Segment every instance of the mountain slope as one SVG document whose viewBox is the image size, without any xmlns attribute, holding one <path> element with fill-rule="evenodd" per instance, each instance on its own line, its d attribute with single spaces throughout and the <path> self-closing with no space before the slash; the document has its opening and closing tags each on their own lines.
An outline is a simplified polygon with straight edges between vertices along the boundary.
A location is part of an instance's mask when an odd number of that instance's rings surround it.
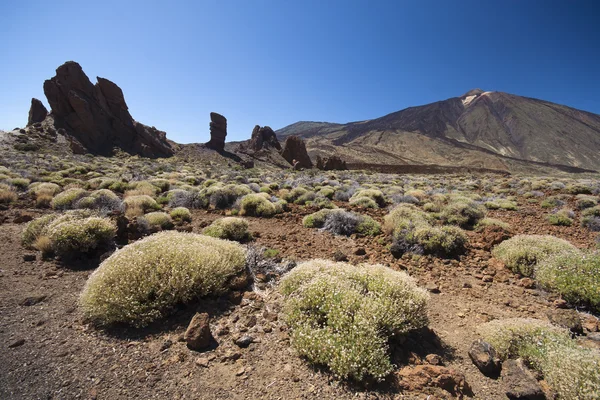
<svg viewBox="0 0 600 400">
<path fill-rule="evenodd" d="M 388 163 L 395 164 L 427 164 L 481 166 L 511 170 L 514 166 L 529 163 L 555 164 L 596 170 L 600 168 L 600 115 L 590 113 L 545 101 L 499 92 L 485 92 L 476 88 L 461 96 L 417 107 L 412 107 L 372 120 L 342 124 L 335 124 L 320 122 L 299 122 L 277 131 L 278 136 L 283 137 L 293 134 L 306 138 L 308 148 L 312 155 L 334 153 L 346 158 L 351 162 Z"/>
</svg>

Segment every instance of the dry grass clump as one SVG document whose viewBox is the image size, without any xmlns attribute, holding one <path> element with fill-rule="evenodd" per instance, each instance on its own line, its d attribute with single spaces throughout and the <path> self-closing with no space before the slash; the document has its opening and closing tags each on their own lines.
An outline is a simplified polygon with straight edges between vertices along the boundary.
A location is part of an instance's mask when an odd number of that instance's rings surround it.
<svg viewBox="0 0 600 400">
<path fill-rule="evenodd" d="M 600 311 L 600 255 L 596 254 L 565 253 L 556 255 L 542 260 L 537 266 L 535 276 L 540 286 L 546 289 L 560 294 L 564 299 L 573 304 L 584 305 L 588 306 L 595 310 Z"/>
<path fill-rule="evenodd" d="M 582 194 L 576 196 L 576 204 L 577 208 L 582 210 L 585 209 L 593 207 L 597 205 L 598 205 L 598 197 Z"/>
<path fill-rule="evenodd" d="M 251 240 L 252 236 L 248 230 L 248 223 L 245 219 L 236 217 L 224 217 L 216 220 L 202 231 L 202 234 L 217 238 L 232 240 L 240 242 L 245 242 Z"/>
<path fill-rule="evenodd" d="M 236 243 L 196 234 L 169 231 L 155 234 L 120 249 L 103 262 L 97 270 L 91 275 L 82 292 L 79 303 L 85 317 L 100 325 L 123 323 L 139 327 L 169 315 L 176 305 L 189 302 L 203 296 L 224 293 L 228 279 L 244 271 L 246 256 L 244 248 Z"/>
<path fill-rule="evenodd" d="M 572 400 L 590 400 L 600 398 L 600 377 L 598 373 L 600 365 L 600 352 L 596 349 L 583 348 L 578 346 L 574 340 L 570 339 L 570 335 L 567 330 L 555 327 L 545 322 L 531 319 L 509 319 L 491 321 L 479 327 L 478 331 L 497 351 L 502 359 L 521 357 L 533 368 L 542 373 L 544 378 L 561 399 Z"/>
<path fill-rule="evenodd" d="M 79 188 L 71 188 L 65 190 L 57 195 L 52 199 L 51 204 L 52 208 L 60 210 L 72 209 L 75 208 L 75 203 L 79 200 L 88 195 L 88 193 L 86 190 Z"/>
<path fill-rule="evenodd" d="M 3 184 L 0 184 L 0 204 L 9 204 L 14 202 L 18 199 L 18 195 L 17 194 L 12 188 L 7 185 Z"/>
<path fill-rule="evenodd" d="M 91 253 L 99 249 L 107 248 L 112 242 L 116 233 L 116 227 L 111 220 L 96 216 L 89 212 L 76 210 L 67 212 L 63 214 L 52 214 L 41 217 L 29 223 L 23 232 L 22 241 L 23 245 L 28 248 L 35 248 L 45 253 L 51 252 L 64 257 Z"/>
<path fill-rule="evenodd" d="M 424 327 L 428 323 L 426 309 L 428 294 L 416 285 L 413 279 L 405 273 L 394 271 L 381 265 L 354 265 L 323 260 L 312 260 L 299 265 L 281 280 L 281 291 L 286 298 L 284 312 L 291 331 L 292 344 L 299 354 L 316 364 L 325 365 L 339 378 L 349 378 L 359 381 L 369 378 L 382 379 L 393 370 L 388 354 L 388 339 Z"/>
<path fill-rule="evenodd" d="M 146 181 L 136 181 L 138 182 L 133 182 L 128 185 L 129 189 L 125 193 L 125 197 L 133 196 L 146 195 L 151 197 L 155 197 L 159 193 L 161 192 L 160 188 L 159 188 L 151 183 Z"/>
<path fill-rule="evenodd" d="M 515 272 L 525 276 L 532 277 L 537 264 L 546 257 L 560 253 L 569 252 L 578 252 L 578 249 L 568 241 L 549 235 L 517 235 L 499 244 L 493 249 L 492 254 L 497 258 L 504 262 L 506 266 Z"/>
</svg>

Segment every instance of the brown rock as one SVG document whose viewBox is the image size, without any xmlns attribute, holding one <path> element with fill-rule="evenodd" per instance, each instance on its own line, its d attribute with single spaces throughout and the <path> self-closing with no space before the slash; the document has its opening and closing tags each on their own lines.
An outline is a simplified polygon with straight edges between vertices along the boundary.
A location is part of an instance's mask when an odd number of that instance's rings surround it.
<svg viewBox="0 0 600 400">
<path fill-rule="evenodd" d="M 274 131 L 268 126 L 261 127 L 258 125 L 256 125 L 253 130 L 250 142 L 250 148 L 255 151 L 259 151 L 263 149 L 274 148 L 281 151 L 281 146 L 278 140 Z"/>
<path fill-rule="evenodd" d="M 33 125 L 33 124 L 42 122 L 47 118 L 48 112 L 46 108 L 41 101 L 35 98 L 32 98 L 28 117 L 28 121 L 27 126 Z"/>
<path fill-rule="evenodd" d="M 579 314 L 576 310 L 570 309 L 549 309 L 546 314 L 551 323 L 558 326 L 568 329 L 573 333 L 578 334 L 583 334 L 583 328 Z"/>
<path fill-rule="evenodd" d="M 209 320 L 209 315 L 206 313 L 196 313 L 192 319 L 184 335 L 185 340 L 189 349 L 199 351 L 206 349 L 210 344 L 212 339 L 213 339 L 210 331 Z"/>
<path fill-rule="evenodd" d="M 322 158 L 319 156 L 317 156 L 316 167 L 321 170 L 348 170 L 346 162 L 342 160 L 339 156 L 334 155 L 326 158 Z"/>
<path fill-rule="evenodd" d="M 491 225 L 484 228 L 481 233 L 483 242 L 483 250 L 489 251 L 495 246 L 500 243 L 510 238 L 511 234 L 505 230 L 498 226 Z"/>
<path fill-rule="evenodd" d="M 508 360 L 503 363 L 502 368 L 502 380 L 504 384 L 507 397 L 511 399 L 543 400 L 546 398 L 542 389 L 532 373 L 526 367 L 521 359 L 515 360 Z"/>
<path fill-rule="evenodd" d="M 470 393 L 470 389 L 465 379 L 464 375 L 454 370 L 442 366 L 432 365 L 418 365 L 413 367 L 409 366 L 403 368 L 395 374 L 401 389 L 411 391 L 421 391 L 425 388 L 430 387 L 438 387 L 456 396 Z"/>
<path fill-rule="evenodd" d="M 313 165 L 311 160 L 306 149 L 306 145 L 302 139 L 296 136 L 289 136 L 285 140 L 281 154 L 295 169 L 301 168 L 310 169 Z M 296 164 L 294 164 L 294 160 L 296 160 Z"/>
<path fill-rule="evenodd" d="M 173 150 L 167 141 L 165 133 L 137 122 L 130 115 L 121 89 L 115 83 L 103 78 L 98 78 L 97 84 L 93 85 L 78 63 L 70 61 L 57 68 L 55 76 L 44 83 L 44 92 L 51 107 L 55 128 L 62 134 L 68 137 L 74 152 L 81 153 L 91 153 L 111 156 L 115 147 L 131 154 L 136 154 L 148 157 L 163 157 L 173 155 Z"/>
<path fill-rule="evenodd" d="M 495 349 L 488 343 L 478 338 L 471 346 L 468 353 L 472 361 L 484 375 L 491 376 L 496 376 L 500 373 L 501 367 L 501 363 Z"/>
<path fill-rule="evenodd" d="M 25 214 L 21 214 L 13 219 L 13 223 L 18 224 L 29 222 L 33 220 L 33 218 L 31 215 Z"/>
<path fill-rule="evenodd" d="M 207 146 L 215 150 L 220 151 L 224 151 L 225 141 L 227 133 L 227 121 L 225 117 L 215 112 L 211 112 L 210 115 L 211 121 L 209 126 L 210 130 L 211 139 L 207 144 Z"/>
</svg>

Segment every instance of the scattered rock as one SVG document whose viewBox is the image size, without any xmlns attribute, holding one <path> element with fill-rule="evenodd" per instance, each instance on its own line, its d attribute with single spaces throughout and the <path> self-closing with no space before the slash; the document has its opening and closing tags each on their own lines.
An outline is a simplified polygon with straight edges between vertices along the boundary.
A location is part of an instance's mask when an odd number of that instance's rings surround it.
<svg viewBox="0 0 600 400">
<path fill-rule="evenodd" d="M 399 387 L 404 390 L 413 391 L 421 391 L 428 387 L 438 387 L 456 396 L 470 393 L 470 389 L 463 374 L 451 369 L 442 366 L 430 365 L 419 365 L 415 366 L 408 366 L 403 368 L 395 374 L 398 380 Z"/>
<path fill-rule="evenodd" d="M 442 361 L 440 356 L 436 354 L 428 354 L 425 358 L 426 362 L 430 364 L 431 365 L 441 365 Z"/>
<path fill-rule="evenodd" d="M 487 376 L 498 376 L 501 369 L 501 362 L 495 350 L 492 345 L 480 339 L 479 339 L 472 343 L 468 353 L 472 361 L 483 374 Z"/>
<path fill-rule="evenodd" d="M 579 314 L 576 310 L 570 309 L 549 309 L 546 314 L 551 323 L 558 326 L 569 329 L 572 333 L 577 334 L 583 334 L 583 328 Z"/>
<path fill-rule="evenodd" d="M 321 170 L 348 170 L 346 162 L 342 160 L 339 156 L 334 155 L 327 158 L 322 158 L 319 156 L 317 156 L 316 163 L 316 167 Z"/>
<path fill-rule="evenodd" d="M 250 344 L 254 342 L 254 338 L 252 336 L 246 335 L 244 335 L 237 339 L 236 339 L 234 343 L 238 346 L 242 348 L 247 348 Z"/>
<path fill-rule="evenodd" d="M 8 348 L 14 348 L 19 347 L 25 344 L 25 339 L 21 339 L 23 338 L 19 339 L 18 339 L 9 344 Z"/>
<path fill-rule="evenodd" d="M 35 261 L 37 256 L 34 254 L 24 254 L 23 257 L 23 261 L 28 262 L 30 262 Z"/>
<path fill-rule="evenodd" d="M 518 285 L 527 289 L 531 289 L 535 288 L 535 282 L 533 279 L 525 277 L 519 280 Z"/>
<path fill-rule="evenodd" d="M 343 262 L 348 261 L 348 257 L 339 249 L 335 251 L 332 256 L 333 260 L 337 262 Z"/>
<path fill-rule="evenodd" d="M 432 293 L 436 294 L 440 293 L 440 289 L 439 289 L 438 285 L 432 282 L 430 282 L 425 285 L 425 289 Z"/>
<path fill-rule="evenodd" d="M 600 331 L 600 320 L 596 317 L 590 314 L 585 313 L 581 313 L 580 316 L 582 323 L 583 328 L 588 332 L 596 332 Z"/>
<path fill-rule="evenodd" d="M 38 296 L 33 296 L 27 297 L 19 303 L 19 305 L 24 306 L 32 306 L 40 303 L 46 299 L 48 297 L 45 295 L 40 295 Z"/>
<path fill-rule="evenodd" d="M 366 255 L 366 251 L 364 247 L 358 247 L 353 250 L 353 253 L 358 256 L 361 256 Z"/>
<path fill-rule="evenodd" d="M 227 119 L 220 114 L 211 111 L 210 116 L 211 120 L 210 125 L 210 132 L 211 138 L 207 145 L 209 147 L 215 150 L 220 151 L 224 151 L 225 141 L 227 133 Z"/>
<path fill-rule="evenodd" d="M 17 216 L 13 219 L 13 223 L 18 224 L 26 223 L 31 221 L 34 219 L 31 215 L 27 214 L 22 214 Z"/>
<path fill-rule="evenodd" d="M 281 153 L 282 157 L 286 159 L 295 169 L 299 168 L 310 169 L 313 165 L 311 160 L 306 149 L 306 145 L 302 139 L 296 136 L 288 136 L 285 141 Z M 296 165 L 294 164 L 294 160 L 296 161 Z"/>
<path fill-rule="evenodd" d="M 210 344 L 212 339 L 213 339 L 210 331 L 209 320 L 209 315 L 206 313 L 196 313 L 192 319 L 185 333 L 184 338 L 189 349 L 199 351 L 206 349 Z"/>
<path fill-rule="evenodd" d="M 45 120 L 48 114 L 48 111 L 41 101 L 35 98 L 32 98 L 29 112 L 28 121 L 27 125 L 29 126 L 34 124 L 39 123 Z"/>
<path fill-rule="evenodd" d="M 495 246 L 500 243 L 510 238 L 511 236 L 508 232 L 501 228 L 502 227 L 491 225 L 493 226 L 488 226 L 483 229 L 481 234 L 484 242 L 483 247 L 484 250 L 489 251 Z"/>
<path fill-rule="evenodd" d="M 521 359 L 515 360 L 507 360 L 502 365 L 502 378 L 505 388 L 505 392 L 508 398 L 511 399 L 543 400 L 546 398 L 542 389 L 532 373 L 526 367 Z"/>
<path fill-rule="evenodd" d="M 559 309 L 564 309 L 568 308 L 568 303 L 563 299 L 558 299 L 553 302 L 554 307 L 558 308 Z"/>
<path fill-rule="evenodd" d="M 199 357 L 195 359 L 195 364 L 199 366 L 204 368 L 208 368 L 209 364 L 209 362 L 208 358 L 204 357 Z"/>
</svg>

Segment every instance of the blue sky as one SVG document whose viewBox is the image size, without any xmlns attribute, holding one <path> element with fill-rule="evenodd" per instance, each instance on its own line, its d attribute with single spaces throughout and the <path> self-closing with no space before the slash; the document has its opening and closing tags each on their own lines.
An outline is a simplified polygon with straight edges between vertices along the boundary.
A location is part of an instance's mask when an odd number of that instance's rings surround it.
<svg viewBox="0 0 600 400">
<path fill-rule="evenodd" d="M 96 75 L 110 79 L 122 87 L 133 118 L 166 131 L 169 138 L 182 143 L 208 141 L 209 111 L 220 112 L 228 118 L 229 130 L 228 141 L 248 139 L 255 124 L 268 125 L 276 129 L 301 120 L 344 122 L 375 118 L 400 109 L 457 96 L 475 87 L 544 99 L 600 114 L 600 3 L 596 1 L 509 0 L 497 1 L 365 1 L 344 0 L 268 1 L 264 0 L 174 1 L 0 1 L 0 130 L 25 125 L 31 97 L 40 98 L 47 106 L 42 82 L 54 75 L 55 68 L 67 60 L 78 61 L 94 83 Z"/>
</svg>

